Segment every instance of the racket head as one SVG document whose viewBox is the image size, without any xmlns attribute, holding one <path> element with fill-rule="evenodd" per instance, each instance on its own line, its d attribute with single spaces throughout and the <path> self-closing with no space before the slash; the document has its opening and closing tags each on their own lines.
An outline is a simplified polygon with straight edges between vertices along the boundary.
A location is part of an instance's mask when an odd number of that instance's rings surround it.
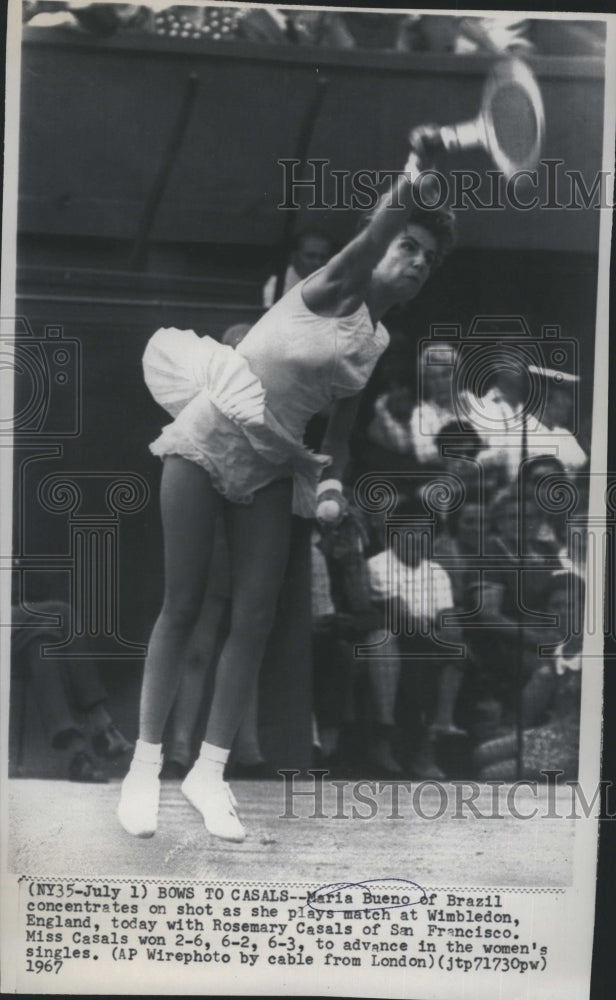
<svg viewBox="0 0 616 1000">
<path fill-rule="evenodd" d="M 499 62 L 494 66 L 485 84 L 480 115 L 484 126 L 487 148 L 496 166 L 508 176 L 520 170 L 532 170 L 537 166 L 542 150 L 545 131 L 545 119 L 542 95 L 534 74 L 526 64 L 517 58 Z"/>
</svg>

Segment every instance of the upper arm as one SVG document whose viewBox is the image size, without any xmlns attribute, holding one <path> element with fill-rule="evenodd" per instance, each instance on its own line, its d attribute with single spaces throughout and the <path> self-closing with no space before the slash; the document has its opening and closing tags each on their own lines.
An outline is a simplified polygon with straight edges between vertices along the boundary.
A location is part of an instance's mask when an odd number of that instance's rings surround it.
<svg viewBox="0 0 616 1000">
<path fill-rule="evenodd" d="M 359 234 L 337 254 L 321 269 L 305 280 L 302 290 L 303 299 L 307 307 L 316 314 L 331 315 L 347 315 L 355 311 L 365 299 L 366 288 L 374 268 L 382 256 L 382 252 L 376 248 L 368 227 L 365 231 Z"/>
</svg>

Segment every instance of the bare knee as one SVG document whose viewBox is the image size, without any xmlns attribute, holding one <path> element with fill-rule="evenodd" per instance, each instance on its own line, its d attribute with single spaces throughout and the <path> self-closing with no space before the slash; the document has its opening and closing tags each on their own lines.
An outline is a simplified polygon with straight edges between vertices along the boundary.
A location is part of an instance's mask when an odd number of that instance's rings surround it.
<svg viewBox="0 0 616 1000">
<path fill-rule="evenodd" d="M 171 597 L 166 597 L 161 612 L 161 617 L 168 628 L 184 632 L 190 632 L 196 623 L 200 613 L 201 601 L 191 596 L 181 596 L 175 595 Z"/>
<path fill-rule="evenodd" d="M 231 634 L 237 638 L 243 638 L 256 644 L 262 643 L 266 641 L 273 626 L 276 610 L 275 605 L 270 607 L 264 606 L 240 607 L 232 613 Z"/>
<path fill-rule="evenodd" d="M 190 646 L 185 650 L 183 658 L 184 664 L 184 669 L 186 673 L 201 674 L 208 666 L 211 659 L 211 650 L 199 648 L 195 646 Z"/>
</svg>

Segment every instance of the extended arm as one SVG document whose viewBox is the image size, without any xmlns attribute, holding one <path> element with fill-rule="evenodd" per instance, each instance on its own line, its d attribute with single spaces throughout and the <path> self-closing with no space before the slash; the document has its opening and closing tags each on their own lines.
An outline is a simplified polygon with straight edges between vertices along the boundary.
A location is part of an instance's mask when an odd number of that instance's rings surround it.
<svg viewBox="0 0 616 1000">
<path fill-rule="evenodd" d="M 392 240 L 403 231 L 415 201 L 413 185 L 426 164 L 426 149 L 437 142 L 438 128 L 426 126 L 416 130 L 411 137 L 412 151 L 403 172 L 393 180 L 390 189 L 381 198 L 373 212 L 369 224 L 319 271 L 304 283 L 303 294 L 306 305 L 317 314 L 339 316 L 349 315 L 358 308 L 364 300 L 366 287 L 372 272 L 385 253 Z"/>
</svg>

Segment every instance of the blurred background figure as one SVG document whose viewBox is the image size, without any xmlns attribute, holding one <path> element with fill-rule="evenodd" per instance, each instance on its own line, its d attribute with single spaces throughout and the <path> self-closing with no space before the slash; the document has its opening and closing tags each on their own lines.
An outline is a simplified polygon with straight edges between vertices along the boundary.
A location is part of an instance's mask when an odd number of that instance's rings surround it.
<svg viewBox="0 0 616 1000">
<path fill-rule="evenodd" d="M 503 357 L 503 364 L 493 377 L 490 386 L 474 405 L 471 419 L 487 445 L 477 458 L 487 468 L 498 466 L 505 480 L 510 482 L 517 478 L 525 440 L 526 456 L 551 455 L 557 457 L 567 472 L 575 472 L 583 468 L 587 461 L 587 455 L 570 430 L 561 423 L 572 418 L 572 401 L 571 386 L 578 378 L 534 366 L 528 366 L 512 353 L 510 358 Z M 537 405 L 531 406 L 531 390 L 530 379 L 540 375 L 544 380 L 536 395 Z"/>
<path fill-rule="evenodd" d="M 371 440 L 392 451 L 410 456 L 420 465 L 440 460 L 436 437 L 445 426 L 457 425 L 460 399 L 454 388 L 454 376 L 457 354 L 456 345 L 428 343 L 424 345 L 418 363 L 418 380 L 419 394 L 415 401 L 411 385 L 393 389 L 379 396 L 374 405 L 374 418 L 367 433 Z"/>
<path fill-rule="evenodd" d="M 285 294 L 299 282 L 321 268 L 330 260 L 334 253 L 334 244 L 326 234 L 316 230 L 306 230 L 296 235 L 292 252 L 285 273 L 281 295 Z M 271 275 L 264 286 L 263 291 L 263 308 L 269 308 L 274 304 L 276 291 L 277 275 Z"/>
<path fill-rule="evenodd" d="M 52 651 L 44 653 L 44 646 L 61 644 L 66 638 L 66 630 L 71 619 L 71 610 L 65 602 L 53 600 L 39 600 L 30 604 L 28 610 L 17 604 L 12 610 L 11 654 L 15 680 L 22 688 L 22 705 L 30 691 L 33 695 L 51 749 L 62 754 L 64 772 L 69 781 L 102 783 L 108 780 L 105 771 L 94 758 L 117 759 L 132 750 L 133 746 L 116 727 L 107 709 L 107 693 L 95 664 L 90 657 L 87 641 L 83 640 L 83 659 L 62 659 L 60 652 L 55 658 Z M 25 712 L 22 711 L 22 731 L 18 734 L 20 742 L 24 740 Z M 58 620 L 59 624 L 44 624 L 44 617 Z"/>
</svg>

